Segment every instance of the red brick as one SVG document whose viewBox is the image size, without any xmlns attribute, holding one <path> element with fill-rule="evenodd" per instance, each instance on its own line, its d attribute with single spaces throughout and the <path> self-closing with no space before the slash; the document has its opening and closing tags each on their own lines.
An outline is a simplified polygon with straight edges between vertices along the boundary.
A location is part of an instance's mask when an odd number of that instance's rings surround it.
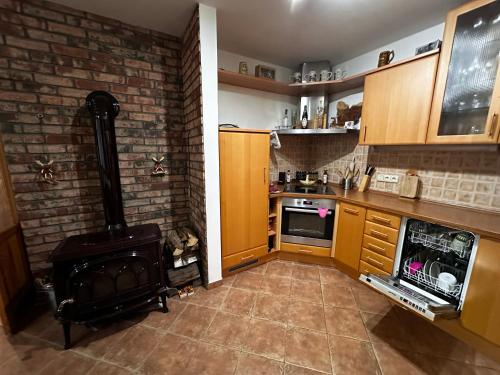
<svg viewBox="0 0 500 375">
<path fill-rule="evenodd" d="M 77 79 L 79 80 L 75 80 L 75 85 L 77 88 L 89 90 L 102 90 L 104 91 L 109 90 L 109 86 L 107 83 L 103 82 L 99 82 L 88 80 L 83 80 Z"/>
<path fill-rule="evenodd" d="M 64 96 L 81 98 L 85 98 L 88 94 L 89 93 L 88 90 L 81 90 L 69 88 L 59 88 L 58 91 L 60 95 Z"/>
<path fill-rule="evenodd" d="M 81 48 L 70 47 L 62 45 L 60 45 L 54 44 L 56 45 L 52 45 L 52 51 L 55 53 L 74 57 L 83 58 L 89 58 L 89 51 Z"/>
<path fill-rule="evenodd" d="M 123 94 L 139 95 L 140 93 L 139 89 L 134 87 L 123 85 L 112 85 L 111 87 L 111 91 Z"/>
<path fill-rule="evenodd" d="M 73 87 L 73 80 L 69 78 L 60 77 L 56 76 L 43 75 L 39 74 L 35 74 L 35 81 L 43 84 L 61 86 L 69 87 Z"/>
<path fill-rule="evenodd" d="M 93 75 L 95 80 L 100 81 L 122 84 L 125 83 L 125 78 L 121 76 L 112 74 L 96 72 Z"/>
<path fill-rule="evenodd" d="M 49 47 L 48 43 L 19 38 L 11 36 L 7 36 L 5 37 L 6 41 L 6 44 L 18 47 L 25 49 L 29 49 L 47 52 L 49 51 Z"/>
<path fill-rule="evenodd" d="M 128 77 L 127 79 L 127 83 L 130 85 L 135 86 L 148 88 L 152 87 L 151 82 L 152 81 L 145 80 L 147 79 L 132 77 Z"/>
<path fill-rule="evenodd" d="M 33 103 L 37 102 L 37 96 L 34 94 L 9 91 L 0 91 L 0 100 L 13 101 L 29 102 Z"/>
<path fill-rule="evenodd" d="M 86 34 L 85 30 L 82 29 L 77 27 L 70 26 L 63 24 L 51 22 L 48 22 L 47 26 L 49 31 L 54 32 L 65 34 L 78 37 L 85 38 Z"/>
<path fill-rule="evenodd" d="M 25 60 L 29 59 L 29 54 L 27 51 L 11 47 L 4 46 L 0 46 L 0 56 L 2 56 L 14 58 L 25 59 Z"/>
<path fill-rule="evenodd" d="M 52 33 L 39 30 L 32 29 L 28 29 L 27 31 L 28 35 L 31 39 L 35 39 L 42 40 L 50 42 L 65 44 L 67 43 L 67 36 Z"/>
<path fill-rule="evenodd" d="M 61 96 L 57 96 L 41 95 L 40 98 L 40 103 L 44 104 L 55 105 L 72 106 L 76 106 L 78 105 L 78 101 L 76 99 L 72 98 L 66 98 Z"/>
<path fill-rule="evenodd" d="M 120 46 L 121 42 L 120 39 L 110 34 L 107 34 L 94 31 L 88 31 L 88 36 L 90 40 L 95 40 L 103 43 Z"/>
<path fill-rule="evenodd" d="M 69 67 L 61 66 L 56 66 L 55 68 L 56 74 L 66 77 L 70 77 L 86 79 L 90 79 L 93 77 L 92 76 L 91 72 L 87 70 L 83 70 Z"/>
<path fill-rule="evenodd" d="M 47 135 L 46 138 L 46 143 L 49 144 L 72 144 L 79 143 L 79 137 L 75 135 L 58 135 L 55 134 L 51 135 Z"/>
<path fill-rule="evenodd" d="M 12 10 L 19 11 L 20 9 L 20 5 L 19 1 L 7 0 L 0 0 L 0 8 L 4 8 Z"/>
<path fill-rule="evenodd" d="M 155 99 L 151 97 L 135 96 L 131 96 L 129 99 L 130 102 L 135 103 L 150 105 L 154 105 L 155 103 Z"/>
<path fill-rule="evenodd" d="M 65 22 L 65 19 L 63 14 L 45 9 L 30 5 L 25 2 L 24 1 L 22 8 L 22 9 L 24 13 L 32 16 L 44 18 L 60 22 Z"/>
<path fill-rule="evenodd" d="M 0 20 L 6 22 L 37 28 L 44 28 L 45 22 L 44 20 L 31 17 L 22 15 L 18 13 L 14 13 L 6 11 L 2 11 L 0 14 Z"/>
<path fill-rule="evenodd" d="M 129 118 L 132 120 L 145 121 L 149 121 L 151 122 L 156 120 L 156 116 L 154 114 L 138 113 L 130 113 Z"/>
<path fill-rule="evenodd" d="M 48 74 L 52 74 L 54 73 L 54 69 L 52 65 L 45 64 L 39 63 L 35 63 L 26 61 L 18 60 L 11 60 L 11 67 L 12 69 L 23 70 L 31 72 L 36 72 Z"/>
<path fill-rule="evenodd" d="M 5 22 L 1 22 L 0 25 L 0 34 L 12 35 L 20 37 L 24 37 L 25 35 L 24 30 L 22 27 Z"/>
<path fill-rule="evenodd" d="M 151 70 L 151 64 L 148 62 L 138 60 L 126 59 L 125 58 L 124 63 L 125 65 L 131 67 L 146 70 Z"/>
<path fill-rule="evenodd" d="M 102 29 L 102 25 L 100 23 L 93 21 L 85 19 L 82 19 L 80 23 L 81 27 L 83 27 L 89 29 L 100 31 Z"/>
</svg>

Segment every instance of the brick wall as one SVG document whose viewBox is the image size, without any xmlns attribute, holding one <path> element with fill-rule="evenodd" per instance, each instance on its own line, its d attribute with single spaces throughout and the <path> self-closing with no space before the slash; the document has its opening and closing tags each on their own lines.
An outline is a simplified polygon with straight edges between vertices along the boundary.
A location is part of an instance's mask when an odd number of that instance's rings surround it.
<svg viewBox="0 0 500 375">
<path fill-rule="evenodd" d="M 151 222 L 158 223 L 163 231 L 176 225 L 185 225 L 189 220 L 189 209 L 201 200 L 197 187 L 203 173 L 197 169 L 198 153 L 192 155 L 189 182 L 186 178 L 188 162 L 183 114 L 184 105 L 181 85 L 181 39 L 43 1 L 19 1 L 0 0 L 0 121 L 8 167 L 12 177 L 17 205 L 32 266 L 35 270 L 49 266 L 45 262 L 49 252 L 66 236 L 101 229 L 103 225 L 101 194 L 96 164 L 93 128 L 84 104 L 85 96 L 94 89 L 110 91 L 120 101 L 121 111 L 116 121 L 116 130 L 126 219 L 129 225 Z M 37 182 L 35 159 L 53 159 L 59 182 L 56 186 Z M 198 120 L 188 127 L 191 150 L 199 150 L 201 123 L 199 108 L 187 111 L 198 114 Z M 151 157 L 165 155 L 168 174 L 163 177 L 153 177 L 149 174 L 153 165 Z M 193 187 L 189 203 L 187 197 L 188 181 Z M 190 220 L 197 224 L 199 216 L 197 211 Z M 193 104 L 198 94 L 192 94 Z"/>
<path fill-rule="evenodd" d="M 189 196 L 188 200 L 190 224 L 197 233 L 200 239 L 205 283 L 207 282 L 207 267 L 206 228 L 204 166 L 203 131 L 201 89 L 201 65 L 199 31 L 199 13 L 197 8 L 191 19 L 183 37 L 182 60 L 182 67 L 184 102 L 184 114 L 188 152 L 188 172 Z"/>
</svg>

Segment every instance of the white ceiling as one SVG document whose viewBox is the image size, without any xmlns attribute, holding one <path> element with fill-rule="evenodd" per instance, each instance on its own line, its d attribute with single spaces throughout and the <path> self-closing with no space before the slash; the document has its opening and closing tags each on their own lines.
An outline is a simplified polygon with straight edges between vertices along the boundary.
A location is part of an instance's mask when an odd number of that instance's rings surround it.
<svg viewBox="0 0 500 375">
<path fill-rule="evenodd" d="M 201 0 L 201 2 L 217 8 L 219 48 L 269 62 L 293 68 L 303 61 L 329 59 L 333 63 L 338 63 L 442 22 L 448 10 L 467 0 Z M 179 36 L 183 33 L 185 27 L 195 7 L 196 0 L 54 0 L 59 3 L 133 24 Z"/>
</svg>

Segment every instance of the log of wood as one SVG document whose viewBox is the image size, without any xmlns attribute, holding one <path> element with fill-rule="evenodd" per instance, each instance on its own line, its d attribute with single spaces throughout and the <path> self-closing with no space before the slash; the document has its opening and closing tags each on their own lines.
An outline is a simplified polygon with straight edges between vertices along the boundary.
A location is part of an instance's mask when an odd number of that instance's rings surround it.
<svg viewBox="0 0 500 375">
<path fill-rule="evenodd" d="M 200 274 L 199 269 L 197 263 L 193 263 L 188 266 L 176 269 L 167 269 L 167 275 L 168 283 L 170 287 L 176 287 L 193 281 L 200 278 Z"/>
</svg>

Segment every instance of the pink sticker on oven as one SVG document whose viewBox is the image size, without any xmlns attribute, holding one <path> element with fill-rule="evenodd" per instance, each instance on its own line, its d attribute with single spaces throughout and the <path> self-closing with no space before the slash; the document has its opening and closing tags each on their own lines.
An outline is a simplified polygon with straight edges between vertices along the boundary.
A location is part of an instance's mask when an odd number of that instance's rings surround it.
<svg viewBox="0 0 500 375">
<path fill-rule="evenodd" d="M 328 212 L 328 208 L 318 208 L 318 212 L 320 217 L 323 218 L 325 218 L 327 216 Z"/>
</svg>

